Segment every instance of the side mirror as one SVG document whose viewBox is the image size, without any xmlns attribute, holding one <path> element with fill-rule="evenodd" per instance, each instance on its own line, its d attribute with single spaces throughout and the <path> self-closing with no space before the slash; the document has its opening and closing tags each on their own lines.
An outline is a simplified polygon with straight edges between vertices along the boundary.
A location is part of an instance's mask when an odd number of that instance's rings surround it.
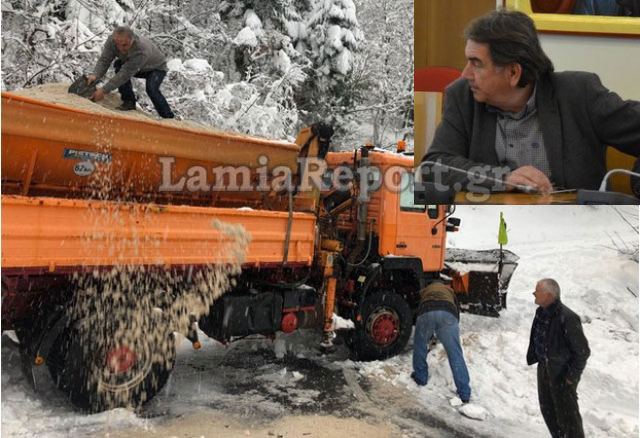
<svg viewBox="0 0 640 438">
<path fill-rule="evenodd" d="M 446 227 L 446 231 L 449 232 L 454 232 L 458 231 L 458 227 L 460 226 L 461 220 L 462 219 L 451 217 L 450 216 L 447 220 Z"/>
</svg>

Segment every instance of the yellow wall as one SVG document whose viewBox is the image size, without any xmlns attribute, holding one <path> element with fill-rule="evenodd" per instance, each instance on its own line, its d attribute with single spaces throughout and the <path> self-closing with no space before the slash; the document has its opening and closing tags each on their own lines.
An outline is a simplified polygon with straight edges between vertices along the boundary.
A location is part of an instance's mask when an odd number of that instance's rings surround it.
<svg viewBox="0 0 640 438">
<path fill-rule="evenodd" d="M 414 32 L 415 68 L 430 66 L 449 66 L 462 69 L 465 63 L 463 30 L 471 19 L 495 9 L 497 0 L 414 0 Z"/>
<path fill-rule="evenodd" d="M 640 71 L 640 18 L 561 14 L 549 14 L 531 13 L 530 0 L 506 0 L 507 8 L 516 9 L 531 15 L 537 27 L 543 49 L 554 63 L 557 71 L 576 70 L 593 72 L 599 75 L 604 85 L 626 99 L 640 100 L 640 91 L 635 72 Z"/>
</svg>

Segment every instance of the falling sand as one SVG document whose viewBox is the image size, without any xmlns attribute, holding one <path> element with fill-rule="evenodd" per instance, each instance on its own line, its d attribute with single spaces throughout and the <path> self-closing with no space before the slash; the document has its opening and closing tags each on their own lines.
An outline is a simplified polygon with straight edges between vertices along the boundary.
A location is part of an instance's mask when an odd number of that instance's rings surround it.
<svg viewBox="0 0 640 438">
<path fill-rule="evenodd" d="M 162 209 L 140 202 L 133 204 L 124 201 L 122 195 L 126 190 L 113 176 L 120 163 L 114 162 L 100 163 L 91 177 L 89 198 L 97 201 L 86 208 L 84 220 L 91 230 L 80 238 L 85 252 L 100 255 L 105 262 L 96 266 L 81 266 L 73 275 L 71 287 L 71 304 L 66 309 L 69 325 L 54 358 L 48 362 L 54 378 L 75 404 L 94 411 L 120 406 L 137 406 L 152 397 L 166 382 L 175 359 L 175 345 L 174 332 L 185 334 L 194 327 L 194 322 L 208 313 L 214 301 L 232 287 L 244 260 L 250 238 L 242 226 L 225 224 L 211 219 L 210 226 L 219 238 L 219 243 L 206 248 L 212 261 L 224 259 L 224 264 L 166 266 L 159 249 L 164 238 L 163 233 L 149 233 L 144 229 Z M 115 106 L 119 104 L 119 97 L 114 93 L 98 104 L 67 92 L 67 84 L 52 84 L 15 92 L 20 95 L 95 113 L 116 113 Z M 99 152 L 109 153 L 113 148 L 113 118 L 104 118 L 92 128 L 92 143 Z M 116 112 L 119 117 L 154 120 L 140 111 Z M 137 254 L 141 260 L 158 260 L 153 263 L 135 263 L 123 258 L 122 254 Z M 161 121 L 167 123 L 183 125 L 187 122 Z M 140 174 L 133 176 L 139 179 L 145 176 Z"/>
<path fill-rule="evenodd" d="M 99 410 L 120 406 L 136 406 L 153 396 L 166 382 L 175 358 L 175 332 L 186 334 L 192 327 L 194 321 L 207 314 L 214 302 L 234 285 L 234 276 L 239 274 L 249 240 L 243 228 L 214 221 L 211 226 L 220 232 L 220 242 L 213 251 L 230 256 L 231 262 L 188 268 L 183 270 L 164 266 L 150 266 L 116 263 L 109 269 L 95 269 L 90 274 L 74 276 L 74 303 L 71 309 L 72 320 L 76 322 L 74 334 L 80 341 L 83 356 L 92 366 L 88 367 L 84 383 L 89 392 L 96 394 L 89 402 L 89 410 Z M 134 229 L 129 237 L 109 240 L 108 251 L 116 254 L 134 247 L 147 248 L 154 246 L 147 236 L 138 238 Z M 106 222 L 119 221 L 117 215 L 105 215 L 93 210 L 95 229 L 102 230 Z M 86 241 L 89 247 L 96 236 L 88 235 Z"/>
</svg>

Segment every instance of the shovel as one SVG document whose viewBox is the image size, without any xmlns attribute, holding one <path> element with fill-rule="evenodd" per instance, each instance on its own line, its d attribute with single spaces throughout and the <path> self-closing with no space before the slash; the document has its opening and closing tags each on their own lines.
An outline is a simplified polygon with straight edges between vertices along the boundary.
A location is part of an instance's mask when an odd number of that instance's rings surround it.
<svg viewBox="0 0 640 438">
<path fill-rule="evenodd" d="M 68 89 L 68 92 L 79 95 L 86 98 L 90 98 L 96 90 L 96 81 L 91 84 L 87 84 L 87 78 L 84 74 L 75 80 Z"/>
</svg>

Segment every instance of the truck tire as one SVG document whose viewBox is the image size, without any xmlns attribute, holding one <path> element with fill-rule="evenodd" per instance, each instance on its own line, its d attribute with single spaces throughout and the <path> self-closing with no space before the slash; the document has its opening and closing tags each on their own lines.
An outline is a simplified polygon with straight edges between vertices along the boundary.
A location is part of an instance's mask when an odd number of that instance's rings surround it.
<svg viewBox="0 0 640 438">
<path fill-rule="evenodd" d="M 382 360 L 400 353 L 406 345 L 411 335 L 412 323 L 412 312 L 406 300 L 397 293 L 388 291 L 378 291 L 366 297 L 361 312 L 362 322 L 357 324 L 350 343 L 350 347 L 358 360 Z"/>
<path fill-rule="evenodd" d="M 175 361 L 175 339 L 173 334 L 165 331 L 163 335 L 143 334 L 130 350 L 125 344 L 117 345 L 112 342 L 107 348 L 93 347 L 94 343 L 83 341 L 78 331 L 71 327 L 66 329 L 55 341 L 46 362 L 50 373 L 56 386 L 61 389 L 75 407 L 88 412 L 98 412 L 118 407 L 138 407 L 155 396 L 167 382 Z"/>
</svg>

